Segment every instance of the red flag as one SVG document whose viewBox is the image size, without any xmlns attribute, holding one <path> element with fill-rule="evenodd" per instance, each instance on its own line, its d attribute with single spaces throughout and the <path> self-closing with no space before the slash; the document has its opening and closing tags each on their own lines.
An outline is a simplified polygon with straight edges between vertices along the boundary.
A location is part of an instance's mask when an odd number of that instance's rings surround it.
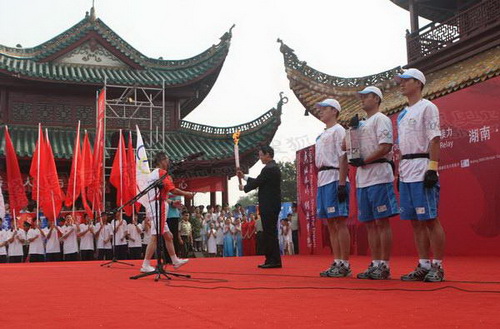
<svg viewBox="0 0 500 329">
<path fill-rule="evenodd" d="M 46 129 L 45 144 L 45 152 L 44 152 L 46 161 L 44 174 L 46 178 L 47 183 L 47 187 L 49 191 L 46 198 L 44 198 L 40 204 L 46 217 L 50 220 L 55 220 L 59 214 L 61 210 L 64 199 L 64 194 L 61 188 L 58 175 L 54 157 L 49 138 L 48 137 L 48 132 Z"/>
<path fill-rule="evenodd" d="M 129 188 L 130 198 L 134 198 L 137 194 L 136 171 L 135 156 L 135 152 L 132 143 L 132 133 L 130 130 L 129 135 L 129 137 L 127 153 L 127 159 L 129 178 Z M 138 201 L 135 205 L 136 212 L 139 212 L 141 205 Z"/>
<path fill-rule="evenodd" d="M 19 167 L 16 153 L 12 143 L 12 141 L 6 125 L 5 130 L 5 152 L 6 160 L 7 182 L 8 189 L 9 195 L 9 201 L 10 207 L 14 212 L 12 214 L 14 218 L 22 209 L 28 205 L 28 200 L 26 196 L 22 178 Z"/>
<path fill-rule="evenodd" d="M 92 202 L 94 210 L 100 213 L 104 210 L 102 203 L 103 195 L 103 173 L 104 139 L 104 116 L 106 92 L 104 88 L 99 95 L 97 109 L 97 125 L 94 143 L 93 163 L 92 165 L 93 179 L 91 184 L 88 189 L 88 199 Z"/>
<path fill-rule="evenodd" d="M 92 151 L 89 140 L 87 131 L 85 131 L 81 157 L 81 169 L 80 173 L 81 185 L 81 192 L 82 202 L 84 206 L 86 212 L 90 218 L 93 218 L 93 214 L 91 209 L 88 203 L 86 189 L 92 184 L 93 178 L 92 161 L 93 163 L 92 155 Z"/>
<path fill-rule="evenodd" d="M 78 122 L 77 135 L 75 141 L 73 152 L 73 157 L 70 176 L 67 189 L 65 203 L 66 207 L 69 207 L 74 204 L 75 201 L 78 197 L 81 191 L 81 176 L 80 172 L 82 167 L 81 162 L 80 136 L 80 122 Z"/>
<path fill-rule="evenodd" d="M 36 146 L 32 156 L 32 160 L 29 173 L 33 179 L 32 190 L 32 199 L 37 201 L 38 207 L 40 204 L 40 199 L 43 199 L 45 190 L 43 190 L 46 186 L 46 177 L 44 173 L 45 159 L 45 145 L 44 136 L 42 131 L 41 124 L 39 124 L 38 134 L 38 138 Z"/>
<path fill-rule="evenodd" d="M 129 200 L 130 192 L 129 185 L 130 183 L 127 162 L 127 158 L 124 140 L 120 129 L 119 135 L 120 134 L 119 138 L 118 147 L 115 154 L 111 171 L 110 178 L 110 182 L 117 190 L 116 201 L 117 207 L 122 205 Z M 126 207 L 125 212 L 126 210 L 127 215 L 131 215 L 131 207 Z"/>
</svg>

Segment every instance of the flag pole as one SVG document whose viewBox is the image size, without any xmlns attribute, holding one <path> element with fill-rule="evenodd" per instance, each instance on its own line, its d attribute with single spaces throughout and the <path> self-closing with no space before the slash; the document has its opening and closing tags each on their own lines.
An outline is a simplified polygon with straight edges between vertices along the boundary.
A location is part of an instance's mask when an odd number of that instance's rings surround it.
<svg viewBox="0 0 500 329">
<path fill-rule="evenodd" d="M 38 226 L 40 224 L 39 219 L 39 214 L 40 194 L 40 163 L 41 151 L 42 143 L 41 145 L 42 137 L 41 123 L 39 123 L 38 136 L 37 165 L 37 198 L 36 217 L 36 221 Z"/>
<path fill-rule="evenodd" d="M 120 128 L 120 135 L 118 148 L 119 152 L 119 158 L 120 178 L 120 206 L 124 205 L 123 204 L 123 161 L 122 163 L 123 157 L 122 159 L 123 155 L 122 143 L 121 143 L 123 140 L 122 131 Z M 122 218 L 122 210 L 120 210 L 120 218 Z"/>
<path fill-rule="evenodd" d="M 75 199 L 76 193 L 76 184 L 78 173 L 77 174 L 78 155 L 79 151 L 77 147 L 75 151 L 74 149 L 74 171 L 73 190 L 73 194 L 72 198 L 73 198 L 72 212 L 73 222 L 75 219 L 75 205 L 76 197 Z M 77 146 L 77 142 L 79 142 L 80 134 L 80 120 L 78 121 L 77 136 L 77 140 L 75 140 L 75 144 L 73 145 Z"/>
</svg>

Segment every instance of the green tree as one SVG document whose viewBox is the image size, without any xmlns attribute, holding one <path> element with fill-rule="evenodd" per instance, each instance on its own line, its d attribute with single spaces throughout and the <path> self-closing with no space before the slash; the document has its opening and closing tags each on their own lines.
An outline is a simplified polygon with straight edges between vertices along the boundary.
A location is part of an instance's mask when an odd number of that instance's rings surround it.
<svg viewBox="0 0 500 329">
<path fill-rule="evenodd" d="M 250 193 L 239 198 L 237 202 L 238 203 L 243 207 L 246 207 L 252 205 L 258 205 L 257 192 L 255 191 L 250 192 Z"/>
<path fill-rule="evenodd" d="M 282 177 L 281 184 L 282 202 L 295 202 L 297 199 L 297 178 L 296 167 L 295 162 L 277 162 L 278 167 L 280 168 Z"/>
</svg>

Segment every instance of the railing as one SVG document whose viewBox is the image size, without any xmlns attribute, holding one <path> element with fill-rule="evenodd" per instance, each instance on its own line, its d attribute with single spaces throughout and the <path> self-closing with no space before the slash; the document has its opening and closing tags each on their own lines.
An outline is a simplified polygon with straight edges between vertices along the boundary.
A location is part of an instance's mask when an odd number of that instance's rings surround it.
<svg viewBox="0 0 500 329">
<path fill-rule="evenodd" d="M 181 129 L 195 131 L 212 135 L 227 135 L 232 134 L 239 130 L 241 132 L 255 128 L 260 126 L 268 121 L 274 117 L 274 112 L 277 110 L 273 109 L 267 112 L 257 119 L 251 122 L 231 127 L 217 127 L 199 124 L 183 120 L 181 120 L 180 125 Z"/>
<path fill-rule="evenodd" d="M 487 30 L 492 26 L 498 24 L 500 20 L 500 0 L 485 0 L 465 10 L 441 23 L 434 22 L 423 27 L 416 32 L 407 34 L 407 43 L 408 63 L 411 63 L 421 58 L 432 55 L 441 50 L 449 47 L 459 41 L 467 39 L 480 32 Z"/>
</svg>

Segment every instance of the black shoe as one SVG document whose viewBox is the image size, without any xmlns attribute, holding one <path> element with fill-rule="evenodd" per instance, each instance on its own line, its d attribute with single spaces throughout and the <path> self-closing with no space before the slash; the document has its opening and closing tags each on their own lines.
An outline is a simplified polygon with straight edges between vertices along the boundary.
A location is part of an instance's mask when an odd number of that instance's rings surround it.
<svg viewBox="0 0 500 329">
<path fill-rule="evenodd" d="M 276 264 L 265 264 L 259 265 L 259 267 L 264 269 L 271 268 L 282 268 L 282 264 L 278 263 Z"/>
<path fill-rule="evenodd" d="M 262 268 L 266 265 L 268 264 L 266 263 L 262 263 L 264 264 L 260 264 L 259 263 L 258 268 Z"/>
</svg>

